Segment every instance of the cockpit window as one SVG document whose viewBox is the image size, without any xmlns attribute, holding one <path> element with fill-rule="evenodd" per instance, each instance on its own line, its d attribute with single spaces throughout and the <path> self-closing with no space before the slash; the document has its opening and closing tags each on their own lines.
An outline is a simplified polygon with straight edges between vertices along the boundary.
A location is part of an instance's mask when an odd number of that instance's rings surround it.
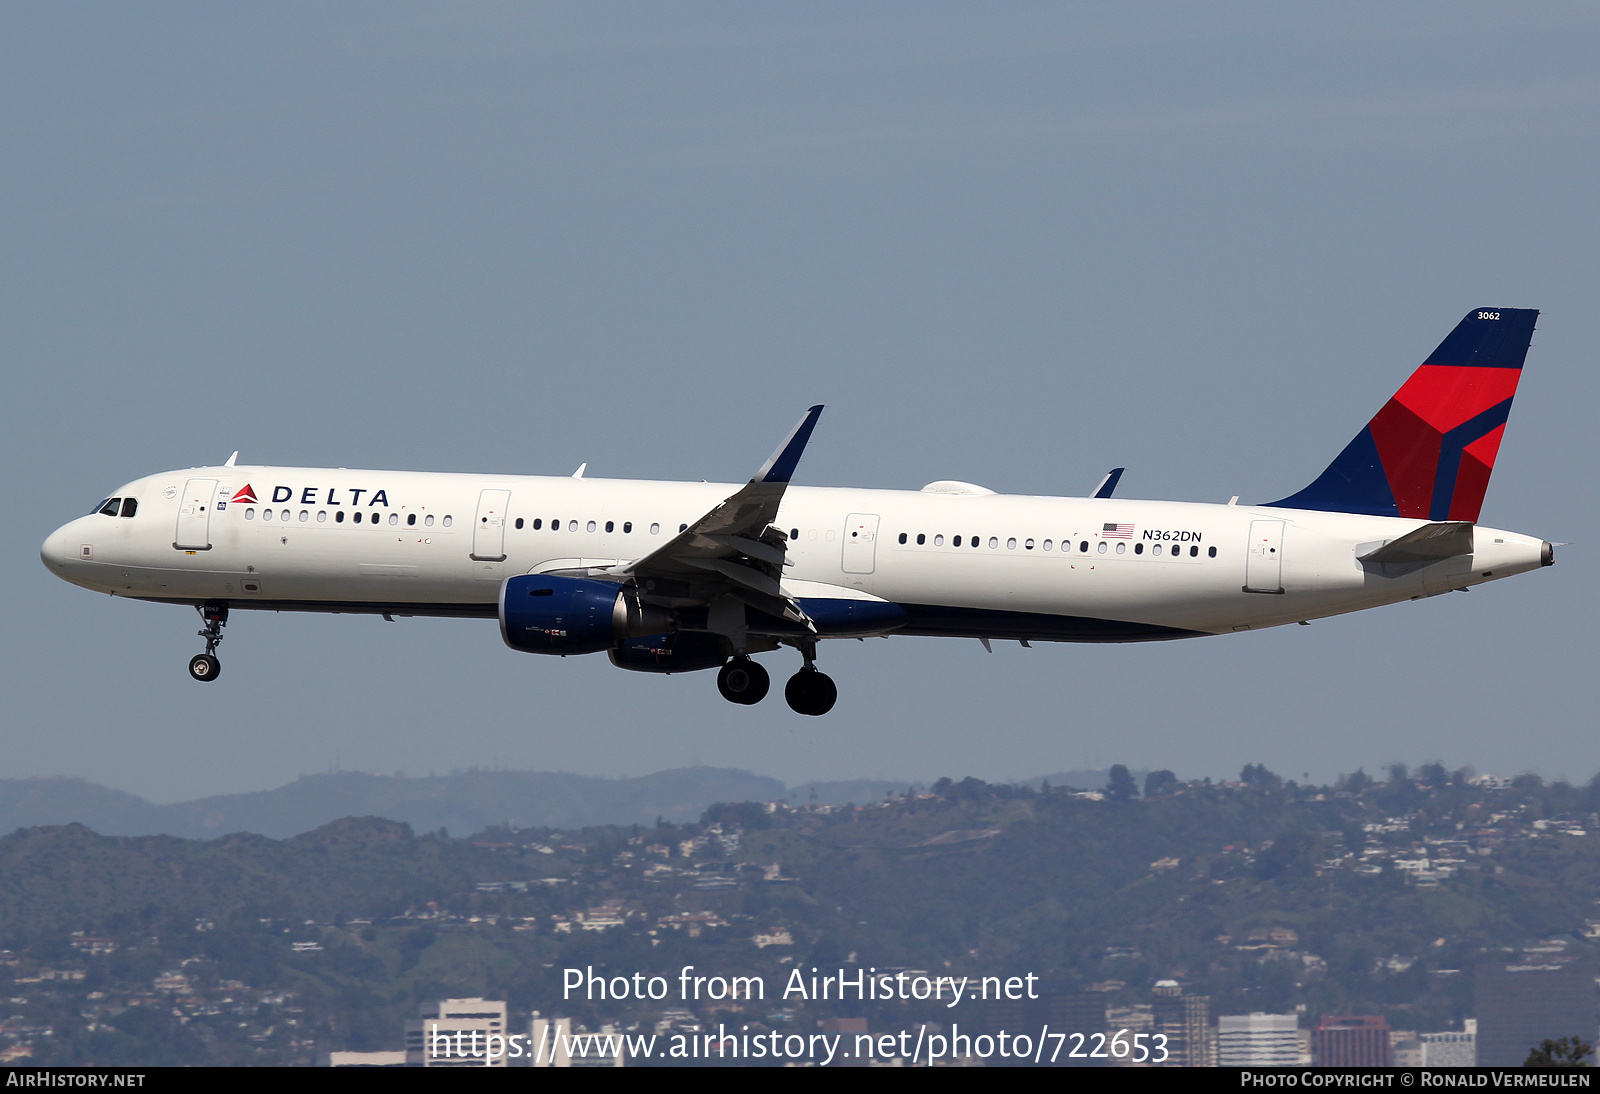
<svg viewBox="0 0 1600 1094">
<path fill-rule="evenodd" d="M 129 497 L 123 499 L 120 516 L 127 518 L 135 516 L 137 511 L 137 499 Z"/>
<path fill-rule="evenodd" d="M 117 516 L 119 512 L 121 498 L 112 498 L 103 502 L 97 511 L 101 514 L 111 516 Z"/>
</svg>

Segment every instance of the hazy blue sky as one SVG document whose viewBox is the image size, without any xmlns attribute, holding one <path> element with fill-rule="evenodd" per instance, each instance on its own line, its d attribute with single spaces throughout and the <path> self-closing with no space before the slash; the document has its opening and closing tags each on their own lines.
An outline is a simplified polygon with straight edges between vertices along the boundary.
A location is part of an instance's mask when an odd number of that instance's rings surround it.
<svg viewBox="0 0 1600 1094">
<path fill-rule="evenodd" d="M 416 773 L 482 764 L 631 775 L 696 761 L 786 778 L 1026 776 L 1099 761 L 1226 776 L 1248 761 L 1318 778 L 1396 760 L 1585 778 L 1600 768 L 1596 734 L 1596 298 L 1600 269 L 1600 13 L 1591 5 L 158 5 L 48 4 L 0 6 L 0 379 L 5 571 L 3 776 L 75 774 L 164 800 L 271 786 L 328 765 Z M 898 639 L 824 648 L 843 698 L 825 720 L 723 703 L 708 673 L 665 678 L 614 671 L 603 658 L 541 659 L 506 650 L 491 622 L 237 614 L 216 686 L 193 684 L 183 665 L 200 647 L 191 610 L 96 597 L 51 578 L 36 556 L 45 534 L 138 474 L 222 461 L 541 473 L 743 480 L 810 402 L 829 404 L 797 482 L 908 488 L 959 477 L 1002 491 L 1083 494 L 1114 464 L 1130 497 L 1269 500 L 1308 483 L 1470 307 L 1544 309 L 1482 519 L 1571 545 L 1554 568 L 1460 594 L 1277 631 L 1175 643 L 1095 647 Z M 781 684 L 795 656 L 766 657 Z"/>
</svg>

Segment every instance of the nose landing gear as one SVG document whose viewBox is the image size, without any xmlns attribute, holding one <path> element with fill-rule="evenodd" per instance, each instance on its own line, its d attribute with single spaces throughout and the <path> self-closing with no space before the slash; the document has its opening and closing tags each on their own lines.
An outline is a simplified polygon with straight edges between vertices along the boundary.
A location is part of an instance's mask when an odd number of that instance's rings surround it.
<svg viewBox="0 0 1600 1094">
<path fill-rule="evenodd" d="M 192 658 L 188 666 L 191 677 L 198 681 L 212 682 L 220 673 L 220 663 L 215 654 L 216 647 L 223 638 L 222 629 L 228 618 L 228 608 L 222 605 L 206 604 L 197 606 L 204 625 L 198 633 L 206 642 L 206 652 Z"/>
<path fill-rule="evenodd" d="M 744 705 L 753 705 L 760 702 L 767 694 L 770 686 L 770 677 L 763 667 L 749 658 L 741 655 L 733 658 L 724 664 L 718 675 L 717 686 L 723 697 L 733 703 Z"/>
</svg>

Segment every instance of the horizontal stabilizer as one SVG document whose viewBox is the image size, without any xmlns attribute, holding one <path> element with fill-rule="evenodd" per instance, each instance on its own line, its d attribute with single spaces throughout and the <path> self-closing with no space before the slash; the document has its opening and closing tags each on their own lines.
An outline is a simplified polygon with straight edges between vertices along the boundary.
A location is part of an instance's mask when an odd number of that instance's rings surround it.
<svg viewBox="0 0 1600 1094">
<path fill-rule="evenodd" d="M 1437 522 L 1425 525 L 1360 557 L 1358 561 L 1366 564 L 1395 565 L 1425 563 L 1474 553 L 1473 525 L 1469 522 Z"/>
</svg>

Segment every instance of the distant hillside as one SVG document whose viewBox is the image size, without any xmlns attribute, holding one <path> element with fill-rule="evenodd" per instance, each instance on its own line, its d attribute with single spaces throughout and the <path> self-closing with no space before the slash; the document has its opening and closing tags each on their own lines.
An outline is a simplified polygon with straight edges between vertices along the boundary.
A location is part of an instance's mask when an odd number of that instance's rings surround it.
<svg viewBox="0 0 1600 1094">
<path fill-rule="evenodd" d="M 718 801 L 767 801 L 789 797 L 790 791 L 781 781 L 733 769 L 692 767 L 627 779 L 608 779 L 561 773 L 478 771 L 427 777 L 386 776 L 351 772 L 306 776 L 274 790 L 211 797 L 165 806 L 79 779 L 56 778 L 0 780 L 0 830 L 79 823 L 107 836 L 170 835 L 188 838 L 205 838 L 248 831 L 280 840 L 348 816 L 375 816 L 408 824 L 423 833 L 445 828 L 459 837 L 497 825 L 574 828 L 605 824 L 653 824 L 658 817 L 674 822 L 697 819 L 708 805 Z"/>
<path fill-rule="evenodd" d="M 789 787 L 779 780 L 739 770 L 698 766 L 671 770 L 635 778 L 612 779 L 565 773 L 517 771 L 470 771 L 441 776 L 411 777 L 348 772 L 304 776 L 284 786 L 264 791 L 210 797 L 164 806 L 78 778 L 0 779 L 0 833 L 31 827 L 82 824 L 105 836 L 168 835 L 202 839 L 246 831 L 281 840 L 346 817 L 369 816 L 405 823 L 420 833 L 444 829 L 458 837 L 496 826 L 574 828 L 601 825 L 653 824 L 658 818 L 675 823 L 696 820 L 711 803 L 784 800 L 794 804 L 870 804 L 918 785 L 914 781 L 874 779 L 816 782 Z M 1102 788 L 1108 779 L 1105 771 L 1073 771 L 1030 780 L 1026 784 Z"/>
</svg>

